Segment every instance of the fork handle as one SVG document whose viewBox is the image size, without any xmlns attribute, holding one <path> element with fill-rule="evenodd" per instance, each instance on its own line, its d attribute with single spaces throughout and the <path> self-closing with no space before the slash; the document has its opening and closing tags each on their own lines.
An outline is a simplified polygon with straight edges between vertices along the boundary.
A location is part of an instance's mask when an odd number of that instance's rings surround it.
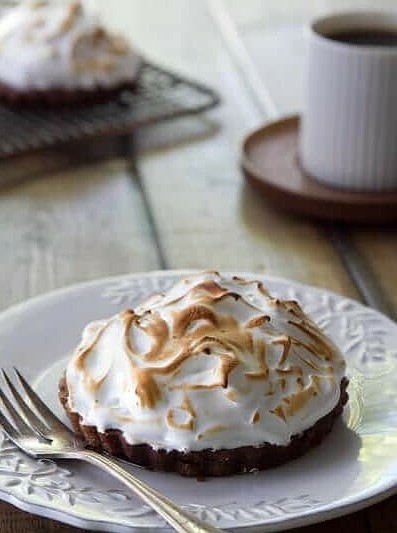
<svg viewBox="0 0 397 533">
<path fill-rule="evenodd" d="M 179 533 L 220 533 L 222 530 L 207 524 L 196 517 L 192 514 L 182 509 L 167 498 L 150 487 L 122 468 L 117 461 L 112 458 L 90 450 L 85 450 L 78 453 L 76 458 L 83 460 L 101 468 L 119 480 L 137 495 L 163 518 Z"/>
</svg>

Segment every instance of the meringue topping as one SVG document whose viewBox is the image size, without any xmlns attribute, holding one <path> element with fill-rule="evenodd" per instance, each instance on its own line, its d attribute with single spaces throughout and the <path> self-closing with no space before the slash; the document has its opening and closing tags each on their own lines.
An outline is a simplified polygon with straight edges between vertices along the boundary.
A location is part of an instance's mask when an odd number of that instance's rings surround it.
<svg viewBox="0 0 397 533">
<path fill-rule="evenodd" d="M 127 442 L 133 444 L 146 443 L 157 449 L 193 450 L 230 448 L 267 443 L 287 445 L 292 437 L 306 430 L 335 407 L 340 398 L 340 383 L 345 373 L 345 363 L 338 349 L 304 313 L 296 302 L 278 300 L 271 297 L 260 282 L 235 278 L 224 278 L 216 272 L 206 272 L 183 279 L 165 294 L 154 295 L 133 310 L 126 310 L 106 320 L 89 324 L 84 331 L 82 340 L 67 368 L 66 376 L 69 393 L 69 408 L 81 415 L 83 424 L 96 426 L 100 432 L 110 428 L 121 430 Z"/>
<path fill-rule="evenodd" d="M 83 1 L 75 0 L 26 0 L 7 12 L 0 20 L 0 82 L 18 90 L 73 89 L 93 89 L 97 87 L 109 87 L 133 80 L 136 76 L 140 61 L 139 57 L 130 47 L 125 38 L 110 33 L 103 28 L 98 17 L 87 9 Z"/>
</svg>

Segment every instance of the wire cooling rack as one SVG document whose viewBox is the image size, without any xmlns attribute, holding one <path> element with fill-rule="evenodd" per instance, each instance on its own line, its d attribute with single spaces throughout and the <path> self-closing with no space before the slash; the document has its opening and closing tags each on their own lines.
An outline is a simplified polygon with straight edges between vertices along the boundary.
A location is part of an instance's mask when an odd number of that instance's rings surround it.
<svg viewBox="0 0 397 533">
<path fill-rule="evenodd" d="M 130 131 L 137 127 L 208 110 L 221 102 L 216 92 L 202 84 L 184 78 L 146 61 L 142 67 L 136 87 L 130 91 L 125 91 L 120 95 L 105 103 L 75 107 L 68 107 L 57 109 L 28 109 L 16 110 L 0 104 L 0 159 L 35 151 L 74 141 L 85 140 L 93 137 L 120 134 Z"/>
</svg>

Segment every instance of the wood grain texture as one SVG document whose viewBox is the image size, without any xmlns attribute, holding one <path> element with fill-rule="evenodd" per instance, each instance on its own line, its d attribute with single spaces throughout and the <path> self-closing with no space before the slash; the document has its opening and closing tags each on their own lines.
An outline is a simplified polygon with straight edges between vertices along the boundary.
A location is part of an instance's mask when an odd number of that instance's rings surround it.
<svg viewBox="0 0 397 533">
<path fill-rule="evenodd" d="M 322 230 L 303 220 L 285 215 L 263 206 L 255 194 L 243 187 L 241 173 L 238 166 L 239 144 L 245 132 L 257 125 L 262 119 L 236 69 L 231 57 L 202 3 L 171 0 L 164 9 L 150 1 L 139 5 L 139 20 L 133 16 L 137 9 L 137 1 L 119 2 L 125 15 L 121 21 L 117 11 L 111 12 L 110 6 L 103 6 L 114 25 L 124 30 L 128 27 L 138 46 L 146 51 L 149 56 L 209 83 L 222 92 L 223 106 L 211 116 L 220 122 L 220 133 L 191 145 L 179 146 L 177 151 L 162 150 L 145 156 L 141 161 L 144 187 L 150 203 L 155 221 L 165 252 L 167 266 L 174 268 L 214 268 L 234 270 L 252 270 L 269 274 L 288 277 L 318 285 L 325 286 L 346 294 L 355 294 L 331 245 L 325 241 Z M 149 29 L 141 22 L 145 20 L 150 20 Z"/>
<path fill-rule="evenodd" d="M 397 515 L 396 511 L 397 505 L 397 495 L 382 502 L 375 506 L 370 507 L 367 512 L 371 533 L 375 532 L 386 533 L 397 533 Z"/>
<path fill-rule="evenodd" d="M 40 178 L 4 190 L 0 197 L 0 246 L 1 252 L 0 275 L 3 280 L 0 301 L 1 308 L 26 298 L 62 285 L 109 275 L 132 271 L 143 271 L 157 267 L 156 251 L 151 241 L 150 232 L 140 200 L 140 194 L 127 172 L 125 162 L 116 160 L 108 163 L 84 167 L 77 170 L 58 173 L 52 176 Z"/>
<path fill-rule="evenodd" d="M 356 228 L 353 232 L 353 237 L 355 245 L 360 252 L 366 259 L 371 268 L 374 275 L 387 298 L 393 310 L 393 318 L 396 319 L 397 315 L 397 270 L 395 266 L 397 257 L 397 226 L 391 224 L 380 229 L 375 227 L 365 228 Z"/>
</svg>

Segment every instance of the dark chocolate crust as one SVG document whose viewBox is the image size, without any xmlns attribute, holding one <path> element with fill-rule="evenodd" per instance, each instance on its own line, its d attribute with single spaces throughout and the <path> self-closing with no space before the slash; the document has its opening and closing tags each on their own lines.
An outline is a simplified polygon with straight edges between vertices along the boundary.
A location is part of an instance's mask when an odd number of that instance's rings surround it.
<svg viewBox="0 0 397 533">
<path fill-rule="evenodd" d="M 12 107 L 31 108 L 55 107 L 78 106 L 102 103 L 116 97 L 125 90 L 133 90 L 136 86 L 136 81 L 126 82 L 110 88 L 97 87 L 93 89 L 83 89 L 69 90 L 60 88 L 56 89 L 40 90 L 30 90 L 24 91 L 13 88 L 0 82 L 0 101 Z"/>
<path fill-rule="evenodd" d="M 188 452 L 156 450 L 147 444 L 132 445 L 127 443 L 121 431 L 109 429 L 102 433 L 98 432 L 95 426 L 86 426 L 81 423 L 79 414 L 70 411 L 67 405 L 68 395 L 68 390 L 65 378 L 62 378 L 59 385 L 59 398 L 75 431 L 83 436 L 89 448 L 99 451 L 105 451 L 113 455 L 152 470 L 171 472 L 176 472 L 184 476 L 200 478 L 215 476 L 224 476 L 271 468 L 285 463 L 302 455 L 312 448 L 319 445 L 332 428 L 335 421 L 341 414 L 348 399 L 347 386 L 349 381 L 343 377 L 341 384 L 341 392 L 339 402 L 332 411 L 320 419 L 310 428 L 299 435 L 293 436 L 289 445 L 282 446 L 265 443 L 259 447 L 247 446 L 231 449 L 192 451 Z"/>
</svg>

